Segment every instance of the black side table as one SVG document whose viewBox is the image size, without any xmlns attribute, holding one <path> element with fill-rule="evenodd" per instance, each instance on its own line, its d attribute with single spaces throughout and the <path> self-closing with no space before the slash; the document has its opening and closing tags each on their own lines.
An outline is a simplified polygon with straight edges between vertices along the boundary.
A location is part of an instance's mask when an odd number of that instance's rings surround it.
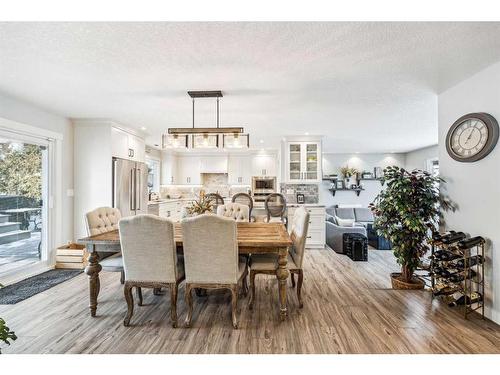
<svg viewBox="0 0 500 375">
<path fill-rule="evenodd" d="M 388 250 L 392 249 L 390 241 L 388 240 L 384 237 L 378 235 L 372 224 L 367 224 L 367 231 L 368 241 L 369 245 L 379 250 Z"/>
</svg>

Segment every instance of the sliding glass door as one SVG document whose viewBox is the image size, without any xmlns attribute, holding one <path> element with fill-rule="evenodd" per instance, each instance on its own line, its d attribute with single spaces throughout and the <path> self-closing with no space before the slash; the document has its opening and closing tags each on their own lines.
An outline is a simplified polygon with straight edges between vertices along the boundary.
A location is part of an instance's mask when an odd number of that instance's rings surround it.
<svg viewBox="0 0 500 375">
<path fill-rule="evenodd" d="M 12 135 L 2 132 L 0 136 L 0 281 L 13 277 L 18 273 L 23 273 L 28 268 L 47 260 L 47 200 L 49 188 L 48 157 L 49 146 L 48 142 L 41 139 Z"/>
</svg>

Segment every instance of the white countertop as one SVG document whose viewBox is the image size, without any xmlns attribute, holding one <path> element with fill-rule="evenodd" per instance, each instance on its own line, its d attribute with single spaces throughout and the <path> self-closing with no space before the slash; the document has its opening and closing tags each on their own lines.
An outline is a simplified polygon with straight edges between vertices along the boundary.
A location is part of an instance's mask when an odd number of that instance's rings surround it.
<svg viewBox="0 0 500 375">
<path fill-rule="evenodd" d="M 325 207 L 325 205 L 324 204 L 314 203 L 307 203 L 303 204 L 293 203 L 287 203 L 287 207 L 302 207 L 300 206 L 309 207 Z"/>
</svg>

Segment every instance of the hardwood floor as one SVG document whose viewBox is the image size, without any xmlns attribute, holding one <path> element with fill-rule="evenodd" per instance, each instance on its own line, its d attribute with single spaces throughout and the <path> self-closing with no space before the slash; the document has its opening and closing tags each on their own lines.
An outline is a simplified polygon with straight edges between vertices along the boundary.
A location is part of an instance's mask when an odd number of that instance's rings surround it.
<svg viewBox="0 0 500 375">
<path fill-rule="evenodd" d="M 432 301 L 428 292 L 418 291 L 395 291 L 390 288 L 389 273 L 398 268 L 390 251 L 369 251 L 369 262 L 355 262 L 330 250 L 306 250 L 303 292 L 304 308 L 299 310 L 294 288 L 289 287 L 289 319 L 283 323 L 279 321 L 277 282 L 273 277 L 257 276 L 255 309 L 251 312 L 247 306 L 248 298 L 239 298 L 239 330 L 232 330 L 230 292 L 209 292 L 209 296 L 195 299 L 192 328 L 172 328 L 169 320 L 170 293 L 155 297 L 151 291 L 144 291 L 144 307 L 136 306 L 130 327 L 123 327 L 123 319 L 127 309 L 119 279 L 119 274 L 102 272 L 97 318 L 90 318 L 88 310 L 88 291 L 87 278 L 84 274 L 13 306 L 0 306 L 0 314 L 20 338 L 4 350 L 5 353 L 500 353 L 500 326 L 474 316 L 466 322 L 459 311 L 447 307 L 436 300 Z M 182 283 L 179 294 L 178 313 L 180 323 L 185 319 L 184 287 Z"/>
</svg>

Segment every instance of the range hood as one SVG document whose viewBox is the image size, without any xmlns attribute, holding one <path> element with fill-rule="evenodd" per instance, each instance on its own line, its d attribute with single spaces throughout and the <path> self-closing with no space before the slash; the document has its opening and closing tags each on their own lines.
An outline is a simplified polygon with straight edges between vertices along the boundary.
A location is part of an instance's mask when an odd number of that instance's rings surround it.
<svg viewBox="0 0 500 375">
<path fill-rule="evenodd" d="M 227 156 L 213 156 L 204 156 L 201 161 L 200 168 L 200 173 L 221 173 L 228 174 L 228 160 Z"/>
</svg>

